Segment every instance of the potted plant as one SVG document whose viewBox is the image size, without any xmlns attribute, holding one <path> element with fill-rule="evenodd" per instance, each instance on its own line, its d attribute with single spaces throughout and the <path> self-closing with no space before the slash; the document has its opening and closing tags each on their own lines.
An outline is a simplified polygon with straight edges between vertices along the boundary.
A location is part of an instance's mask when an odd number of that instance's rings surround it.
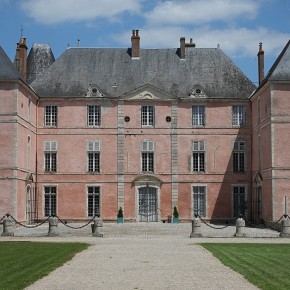
<svg viewBox="0 0 290 290">
<path fill-rule="evenodd" d="M 179 214 L 176 206 L 174 206 L 173 213 L 173 223 L 179 223 Z"/>
<path fill-rule="evenodd" d="M 120 207 L 117 214 L 117 223 L 123 223 L 124 221 L 123 215 L 123 211 L 122 207 Z"/>
</svg>

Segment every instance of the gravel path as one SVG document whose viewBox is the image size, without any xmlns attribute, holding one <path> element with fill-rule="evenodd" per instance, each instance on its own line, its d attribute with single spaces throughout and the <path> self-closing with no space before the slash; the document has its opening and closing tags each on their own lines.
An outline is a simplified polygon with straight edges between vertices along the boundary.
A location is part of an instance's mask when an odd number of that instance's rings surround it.
<svg viewBox="0 0 290 290">
<path fill-rule="evenodd" d="M 103 238 L 91 237 L 90 226 L 79 230 L 72 230 L 62 225 L 59 226 L 60 237 L 47 237 L 47 225 L 42 226 L 34 230 L 21 228 L 15 230 L 15 237 L 1 237 L 0 240 L 18 240 L 64 242 L 86 242 L 92 244 L 88 249 L 78 254 L 70 261 L 26 289 L 32 290 L 37 289 L 71 289 L 142 289 L 258 289 L 245 280 L 241 275 L 222 265 L 219 261 L 197 243 L 204 242 L 241 242 L 290 243 L 289 239 L 282 239 L 277 232 L 264 229 L 247 229 L 247 238 L 234 238 L 235 227 L 231 227 L 221 230 L 215 230 L 203 225 L 201 230 L 206 237 L 200 238 L 189 238 L 191 227 L 191 223 L 171 224 L 153 223 L 145 224 L 127 223 L 119 225 L 114 223 L 105 224 L 101 231 L 105 234 Z"/>
</svg>

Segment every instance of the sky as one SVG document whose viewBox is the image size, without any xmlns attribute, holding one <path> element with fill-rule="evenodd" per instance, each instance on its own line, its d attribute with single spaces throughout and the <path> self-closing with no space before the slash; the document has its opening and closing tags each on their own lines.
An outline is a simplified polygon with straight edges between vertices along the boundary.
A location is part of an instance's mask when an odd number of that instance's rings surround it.
<svg viewBox="0 0 290 290">
<path fill-rule="evenodd" d="M 265 75 L 290 38 L 290 0 L 142 0 L 0 0 L 0 44 L 12 61 L 15 56 L 16 44 L 22 35 L 27 38 L 28 53 L 33 43 L 49 43 L 56 59 L 69 47 L 113 47 L 127 48 L 131 46 L 132 29 L 138 29 L 141 39 L 140 44 L 141 48 L 177 48 L 180 44 L 180 37 L 185 37 L 187 43 L 191 37 L 197 48 L 215 48 L 219 46 L 255 85 L 258 81 L 257 55 L 259 45 L 262 41 L 265 54 Z"/>
</svg>

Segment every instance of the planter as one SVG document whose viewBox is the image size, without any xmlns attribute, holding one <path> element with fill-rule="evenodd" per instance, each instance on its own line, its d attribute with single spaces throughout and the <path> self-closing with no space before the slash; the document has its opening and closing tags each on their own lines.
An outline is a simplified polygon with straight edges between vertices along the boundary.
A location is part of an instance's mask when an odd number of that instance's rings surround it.
<svg viewBox="0 0 290 290">
<path fill-rule="evenodd" d="M 173 217 L 173 221 L 172 219 L 173 223 L 179 223 L 179 217 Z"/>
<path fill-rule="evenodd" d="M 122 217 L 117 217 L 117 223 L 123 223 L 124 222 L 124 218 Z"/>
</svg>

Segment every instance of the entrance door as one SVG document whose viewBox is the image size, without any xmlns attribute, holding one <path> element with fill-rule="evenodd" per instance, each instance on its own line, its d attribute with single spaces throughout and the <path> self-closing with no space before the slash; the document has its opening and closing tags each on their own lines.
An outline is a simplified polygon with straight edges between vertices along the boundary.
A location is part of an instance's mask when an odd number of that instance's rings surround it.
<svg viewBox="0 0 290 290">
<path fill-rule="evenodd" d="M 246 198 L 245 187 L 241 186 L 235 186 L 233 189 L 233 209 L 234 217 L 239 217 L 239 215 L 242 215 L 244 217 L 245 217 L 246 203 Z"/>
<path fill-rule="evenodd" d="M 158 220 L 157 211 L 157 189 L 152 187 L 143 187 L 139 189 L 139 208 L 138 213 L 140 222 L 155 222 Z"/>
</svg>

